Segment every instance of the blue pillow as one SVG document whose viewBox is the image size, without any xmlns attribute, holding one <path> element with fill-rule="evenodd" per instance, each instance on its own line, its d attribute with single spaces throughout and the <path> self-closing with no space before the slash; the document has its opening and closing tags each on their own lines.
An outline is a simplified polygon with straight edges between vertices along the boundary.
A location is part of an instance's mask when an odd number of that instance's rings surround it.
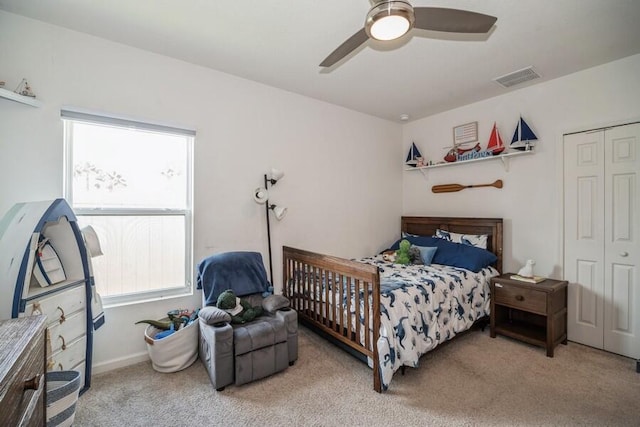
<svg viewBox="0 0 640 427">
<path fill-rule="evenodd" d="M 423 262 L 423 264 L 429 266 L 432 262 L 432 260 L 438 248 L 436 247 L 430 247 L 414 246 L 416 247 L 420 250 L 421 258 Z"/>
<path fill-rule="evenodd" d="M 402 238 L 396 241 L 388 250 L 399 250 L 399 243 L 403 240 L 408 240 L 412 245 L 424 247 L 433 247 L 437 246 L 433 243 L 435 239 L 431 237 L 427 236 L 412 235 L 405 233 Z"/>
<path fill-rule="evenodd" d="M 404 238 L 414 245 L 425 247 L 438 247 L 432 260 L 433 263 L 458 267 L 477 272 L 486 267 L 493 264 L 497 261 L 496 255 L 484 249 L 458 243 L 454 243 L 443 239 L 425 236 L 412 236 L 408 235 Z M 398 250 L 400 239 L 390 249 Z"/>
</svg>

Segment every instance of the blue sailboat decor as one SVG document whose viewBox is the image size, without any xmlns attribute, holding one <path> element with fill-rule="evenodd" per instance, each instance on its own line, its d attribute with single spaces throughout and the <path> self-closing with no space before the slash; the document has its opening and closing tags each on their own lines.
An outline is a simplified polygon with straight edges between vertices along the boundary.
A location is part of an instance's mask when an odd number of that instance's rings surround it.
<svg viewBox="0 0 640 427">
<path fill-rule="evenodd" d="M 530 151 L 533 147 L 532 141 L 536 141 L 537 137 L 522 117 L 520 117 L 510 144 L 510 148 L 522 151 Z"/>
<path fill-rule="evenodd" d="M 413 166 L 417 166 L 419 162 L 422 159 L 422 155 L 413 141 L 406 159 L 406 165 Z"/>
</svg>

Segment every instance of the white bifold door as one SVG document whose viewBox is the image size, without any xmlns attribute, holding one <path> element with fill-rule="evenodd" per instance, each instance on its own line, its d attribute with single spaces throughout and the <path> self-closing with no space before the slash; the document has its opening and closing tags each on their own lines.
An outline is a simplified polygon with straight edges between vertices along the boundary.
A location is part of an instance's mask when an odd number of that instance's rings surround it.
<svg viewBox="0 0 640 427">
<path fill-rule="evenodd" d="M 588 132 L 564 135 L 564 262 L 565 280 L 569 281 L 568 298 L 568 339 L 633 358 L 640 358 L 640 183 L 638 177 L 640 173 L 640 122 Z"/>
</svg>

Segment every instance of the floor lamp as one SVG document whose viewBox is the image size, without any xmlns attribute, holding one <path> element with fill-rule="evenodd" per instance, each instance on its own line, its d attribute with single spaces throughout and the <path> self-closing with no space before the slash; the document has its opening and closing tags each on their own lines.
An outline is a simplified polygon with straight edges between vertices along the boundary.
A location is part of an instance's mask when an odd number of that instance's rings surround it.
<svg viewBox="0 0 640 427">
<path fill-rule="evenodd" d="M 269 203 L 269 197 L 268 188 L 269 184 L 273 186 L 284 176 L 283 172 L 276 169 L 271 169 L 270 176 L 264 173 L 264 187 L 257 188 L 254 192 L 254 200 L 260 204 L 265 204 L 265 209 L 267 228 L 268 245 L 269 265 L 270 279 L 273 286 L 273 277 L 272 254 L 270 231 L 270 218 L 269 211 L 272 210 L 277 219 L 280 220 L 286 215 L 287 209 L 286 207 L 279 206 Z"/>
</svg>

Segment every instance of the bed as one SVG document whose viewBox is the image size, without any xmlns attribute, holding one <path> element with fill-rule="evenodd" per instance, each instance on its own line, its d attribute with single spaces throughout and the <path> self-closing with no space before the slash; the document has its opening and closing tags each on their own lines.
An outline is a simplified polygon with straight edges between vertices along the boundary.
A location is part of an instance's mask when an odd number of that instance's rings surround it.
<svg viewBox="0 0 640 427">
<path fill-rule="evenodd" d="M 489 279 L 502 271 L 502 219 L 489 218 L 429 217 L 403 216 L 401 220 L 402 237 L 419 240 L 420 236 L 432 236 L 439 230 L 460 235 L 486 235 L 486 253 L 492 256 L 493 264 L 474 271 L 441 264 L 400 266 L 387 261 L 381 255 L 355 260 L 351 260 L 283 246 L 283 292 L 304 324 L 369 364 L 373 371 L 373 389 L 379 393 L 387 389 L 394 373 L 400 368 L 417 366 L 420 356 L 461 333 L 480 321 L 486 322 L 489 312 Z"/>
</svg>

